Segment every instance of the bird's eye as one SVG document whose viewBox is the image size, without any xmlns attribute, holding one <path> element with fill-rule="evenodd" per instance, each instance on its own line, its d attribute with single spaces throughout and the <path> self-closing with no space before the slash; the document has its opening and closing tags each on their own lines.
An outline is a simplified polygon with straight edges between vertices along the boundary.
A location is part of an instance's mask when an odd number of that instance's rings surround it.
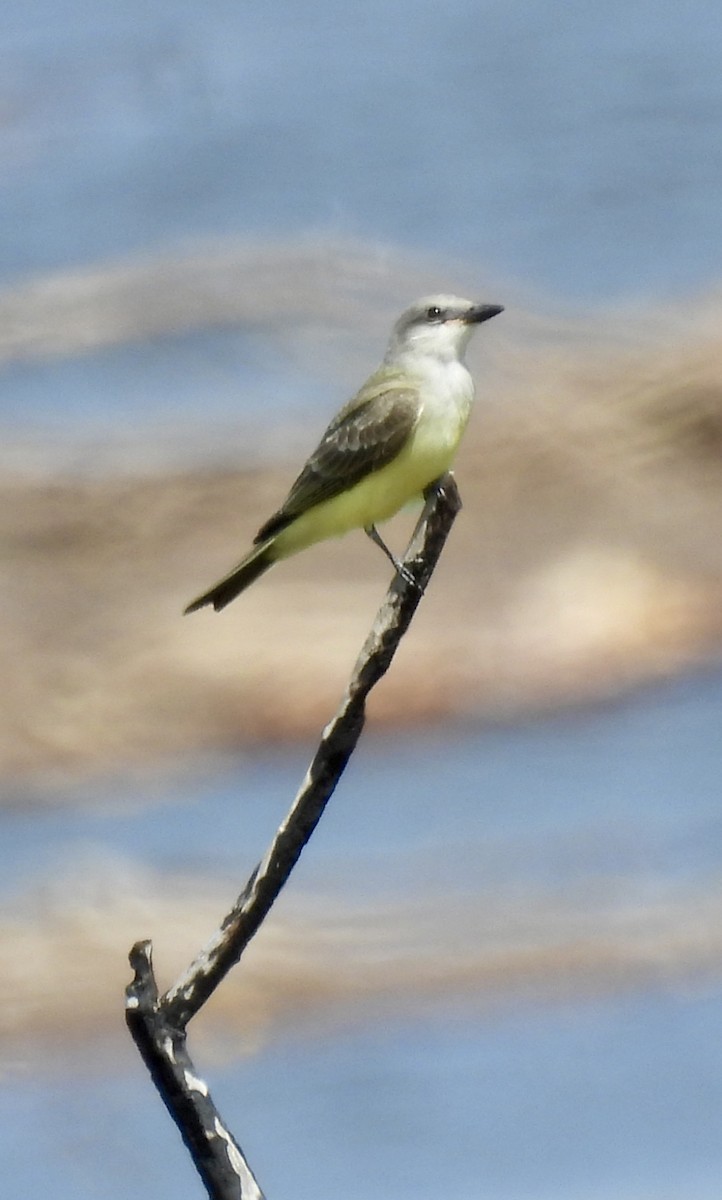
<svg viewBox="0 0 722 1200">
<path fill-rule="evenodd" d="M 427 309 L 426 318 L 431 322 L 440 320 L 443 316 L 442 311 L 438 306 L 432 306 Z"/>
</svg>

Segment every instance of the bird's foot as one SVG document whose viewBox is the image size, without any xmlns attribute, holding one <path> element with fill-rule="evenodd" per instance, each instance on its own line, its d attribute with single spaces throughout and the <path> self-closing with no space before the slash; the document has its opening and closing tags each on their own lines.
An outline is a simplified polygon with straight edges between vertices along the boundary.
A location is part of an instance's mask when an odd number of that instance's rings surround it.
<svg viewBox="0 0 722 1200">
<path fill-rule="evenodd" d="M 404 582 L 423 595 L 424 589 L 409 568 L 400 560 L 396 560 L 395 565 L 397 573 Z"/>
</svg>

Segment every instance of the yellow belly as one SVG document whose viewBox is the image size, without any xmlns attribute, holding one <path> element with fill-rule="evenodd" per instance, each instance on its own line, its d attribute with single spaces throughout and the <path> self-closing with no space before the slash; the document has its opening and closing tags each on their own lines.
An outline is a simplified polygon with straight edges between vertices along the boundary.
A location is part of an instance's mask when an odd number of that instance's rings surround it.
<svg viewBox="0 0 722 1200">
<path fill-rule="evenodd" d="M 421 419 L 410 441 L 393 461 L 365 478 L 347 491 L 310 509 L 279 534 L 274 543 L 274 557 L 284 558 L 326 538 L 340 536 L 354 528 L 365 528 L 386 521 L 406 504 L 420 496 L 428 485 L 450 468 L 464 428 L 467 414 L 449 414 L 449 419 L 442 424 Z"/>
</svg>

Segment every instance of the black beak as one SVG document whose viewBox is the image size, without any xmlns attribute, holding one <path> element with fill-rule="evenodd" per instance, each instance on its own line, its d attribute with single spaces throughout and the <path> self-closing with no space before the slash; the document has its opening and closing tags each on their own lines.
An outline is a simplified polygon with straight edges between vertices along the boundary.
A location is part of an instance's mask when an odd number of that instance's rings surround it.
<svg viewBox="0 0 722 1200">
<path fill-rule="evenodd" d="M 464 318 L 467 323 L 481 323 L 503 312 L 505 307 L 499 305 L 483 304 L 479 304 L 468 310 Z"/>
</svg>

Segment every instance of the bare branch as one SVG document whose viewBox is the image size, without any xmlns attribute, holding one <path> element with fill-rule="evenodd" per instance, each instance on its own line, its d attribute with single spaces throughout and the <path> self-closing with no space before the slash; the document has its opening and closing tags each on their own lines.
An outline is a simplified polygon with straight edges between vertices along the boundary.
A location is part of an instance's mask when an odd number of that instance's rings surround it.
<svg viewBox="0 0 722 1200">
<path fill-rule="evenodd" d="M 450 473 L 428 489 L 425 507 L 406 553 L 405 564 L 415 583 L 396 575 L 361 652 L 339 709 L 324 731 L 316 753 L 293 805 L 269 848 L 222 925 L 182 976 L 164 996 L 158 999 L 148 943 L 137 943 L 130 955 L 136 978 L 127 991 L 127 1020 L 131 1032 L 170 1113 L 177 1125 L 213 1200 L 259 1200 L 262 1194 L 238 1145 L 222 1123 L 203 1081 L 198 1078 L 185 1048 L 185 1028 L 237 961 L 274 903 L 317 824 L 364 729 L 366 696 L 388 669 L 430 579 L 462 501 Z"/>
<path fill-rule="evenodd" d="M 318 822 L 362 733 L 365 717 L 365 703 L 369 692 L 386 672 L 424 592 L 460 503 L 455 483 L 451 477 L 429 499 L 407 551 L 406 562 L 416 581 L 415 587 L 396 576 L 358 658 L 345 695 L 335 716 L 325 728 L 317 751 L 291 809 L 265 855 L 218 932 L 163 999 L 169 1017 L 182 1028 L 205 1002 L 240 956 L 277 897 Z"/>
<path fill-rule="evenodd" d="M 173 1029 L 159 1000 L 153 972 L 150 941 L 136 943 L 128 957 L 136 975 L 126 991 L 126 1021 L 160 1095 L 179 1131 L 212 1200 L 264 1200 L 263 1194 L 239 1146 L 221 1119 L 206 1084 L 197 1074 L 186 1048 L 186 1031 Z"/>
</svg>

